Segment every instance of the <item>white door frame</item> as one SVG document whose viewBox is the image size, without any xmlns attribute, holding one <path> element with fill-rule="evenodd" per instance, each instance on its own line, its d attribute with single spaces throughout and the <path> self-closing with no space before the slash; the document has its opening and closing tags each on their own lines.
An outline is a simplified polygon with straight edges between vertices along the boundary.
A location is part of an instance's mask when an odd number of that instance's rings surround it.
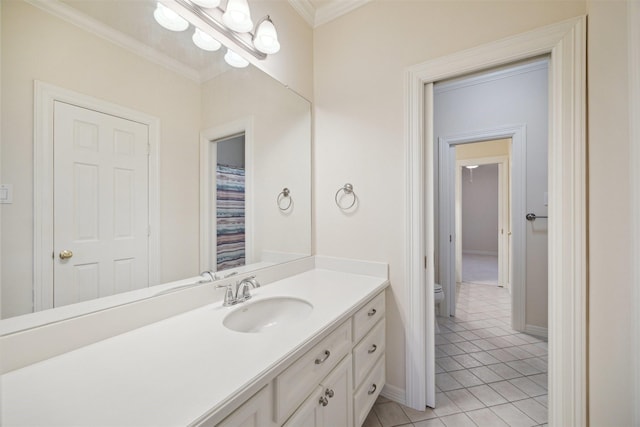
<svg viewBox="0 0 640 427">
<path fill-rule="evenodd" d="M 433 82 L 550 53 L 549 192 L 549 319 L 550 330 L 549 351 L 549 424 L 554 425 L 585 425 L 587 421 L 587 400 L 586 243 L 586 17 L 579 17 L 409 67 L 406 71 L 405 88 L 406 116 L 406 240 L 405 265 L 407 288 L 406 297 L 407 317 L 405 321 L 406 363 L 406 405 L 419 410 L 435 405 L 434 318 L 434 240 L 433 215 L 424 215 L 434 208 L 433 167 Z"/>
<path fill-rule="evenodd" d="M 508 254 L 505 253 L 508 247 L 504 242 L 509 230 L 505 230 L 506 226 L 509 222 L 508 174 L 509 166 L 509 157 L 505 155 L 504 156 L 484 157 L 456 160 L 455 167 L 455 281 L 457 283 L 462 281 L 462 176 L 462 168 L 467 166 L 476 165 L 483 165 L 498 164 L 498 227 L 499 231 L 498 244 L 498 285 L 509 289 L 507 268 L 502 264 L 508 264 L 509 260 Z"/>
<path fill-rule="evenodd" d="M 512 299 L 512 328 L 518 331 L 525 331 L 525 318 L 526 296 L 525 290 L 526 276 L 526 223 L 524 219 L 526 214 L 526 124 L 516 124 L 453 135 L 439 138 L 440 142 L 439 152 L 440 156 L 440 165 L 452 165 L 456 156 L 449 147 L 461 144 L 501 139 L 511 138 L 512 176 L 511 224 L 512 238 L 512 253 L 513 279 L 511 291 Z M 440 248 L 445 248 L 447 243 L 445 240 L 450 232 L 446 231 L 454 226 L 449 222 L 453 220 L 454 199 L 452 178 L 453 172 L 450 168 L 440 168 L 440 181 L 441 191 L 448 189 L 440 199 Z M 447 282 L 447 272 L 451 272 L 452 259 L 453 253 L 441 249 L 439 261 L 440 280 L 444 277 Z M 450 295 L 446 295 L 449 309 L 453 308 L 451 315 L 455 314 L 455 299 Z"/>
<path fill-rule="evenodd" d="M 53 167 L 53 144 L 54 102 L 59 101 L 148 125 L 149 131 L 149 169 L 148 173 L 149 199 L 149 286 L 159 284 L 160 223 L 159 190 L 159 157 L 160 119 L 141 112 L 96 98 L 39 81 L 34 81 L 34 262 L 33 266 L 34 288 L 34 312 L 53 307 L 53 278 L 54 260 L 52 256 L 54 249 L 53 196 L 54 190 Z"/>
<path fill-rule="evenodd" d="M 253 198 L 253 147 L 254 141 L 253 118 L 247 117 L 203 130 L 200 135 L 200 271 L 208 270 L 215 271 L 216 264 L 211 264 L 216 254 L 216 231 L 209 226 L 215 218 L 216 202 L 210 196 L 213 189 L 211 184 L 210 177 L 215 175 L 215 169 L 210 166 L 216 163 L 211 161 L 216 155 L 216 150 L 212 150 L 212 145 L 218 140 L 237 134 L 244 133 L 245 137 L 245 264 L 254 263 L 253 244 L 254 219 L 252 202 Z"/>
</svg>

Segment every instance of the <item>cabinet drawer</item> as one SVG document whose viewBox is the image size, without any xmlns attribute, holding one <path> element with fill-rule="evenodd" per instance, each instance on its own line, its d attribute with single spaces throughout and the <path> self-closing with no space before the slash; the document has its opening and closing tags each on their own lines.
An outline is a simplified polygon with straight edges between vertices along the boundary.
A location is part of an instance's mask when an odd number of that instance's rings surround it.
<svg viewBox="0 0 640 427">
<path fill-rule="evenodd" d="M 383 317 L 377 324 L 354 349 L 353 353 L 354 367 L 354 387 L 358 387 L 371 370 L 378 359 L 385 351 L 385 322 Z"/>
<path fill-rule="evenodd" d="M 380 318 L 384 317 L 385 311 L 385 293 L 383 291 L 375 297 L 356 313 L 353 318 L 353 324 L 354 330 L 353 329 L 354 343 L 358 343 L 377 322 Z"/>
<path fill-rule="evenodd" d="M 212 421 L 206 421 L 198 426 L 205 427 L 211 426 L 222 427 L 268 427 L 272 426 L 271 420 L 272 404 L 272 390 L 270 385 L 267 385 L 228 416 L 221 422 L 213 425 Z"/>
<path fill-rule="evenodd" d="M 291 365 L 275 379 L 276 408 L 275 421 L 282 422 L 302 401 L 338 363 L 351 349 L 351 333 L 352 323 L 349 319 Z"/>
<path fill-rule="evenodd" d="M 355 393 L 354 398 L 354 426 L 359 427 L 363 424 L 376 399 L 380 393 L 385 382 L 385 358 L 383 354 L 369 375 L 360 386 Z"/>
</svg>

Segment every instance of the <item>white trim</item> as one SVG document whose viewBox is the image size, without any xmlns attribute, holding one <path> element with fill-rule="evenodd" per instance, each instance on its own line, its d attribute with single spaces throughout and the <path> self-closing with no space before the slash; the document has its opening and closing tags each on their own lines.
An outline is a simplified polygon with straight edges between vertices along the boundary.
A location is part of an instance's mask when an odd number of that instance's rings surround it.
<svg viewBox="0 0 640 427">
<path fill-rule="evenodd" d="M 513 280 L 511 284 L 512 308 L 512 328 L 518 331 L 523 331 L 525 326 L 526 292 L 525 288 L 526 280 L 526 223 L 525 219 L 526 211 L 526 157 L 527 133 L 525 124 L 516 124 L 481 130 L 468 132 L 440 138 L 440 165 L 450 165 L 455 154 L 445 148 L 453 145 L 501 139 L 511 138 L 512 176 L 511 225 L 513 249 L 512 265 L 513 269 Z M 440 167 L 440 189 L 441 193 L 440 213 L 440 253 L 439 266 L 441 285 L 448 282 L 443 272 L 450 271 L 450 255 L 443 249 L 447 243 L 445 230 L 451 226 L 449 222 L 453 215 L 453 200 L 448 198 L 448 203 L 444 203 L 445 198 L 442 194 L 451 194 L 446 190 L 450 188 L 451 171 Z M 447 304 L 444 305 L 445 315 L 455 315 L 455 300 L 452 296 L 452 292 L 445 292 Z"/>
<path fill-rule="evenodd" d="M 61 19 L 84 30 L 131 52 L 140 57 L 150 61 L 193 81 L 198 83 L 202 83 L 202 75 L 196 70 L 187 66 L 168 55 L 150 47 L 143 43 L 107 25 L 102 22 L 90 17 L 75 9 L 57 0 L 24 0 L 32 5 Z"/>
<path fill-rule="evenodd" d="M 548 338 L 548 328 L 532 325 L 526 324 L 524 328 L 524 332 L 531 335 L 538 336 L 536 337 Z"/>
<path fill-rule="evenodd" d="M 389 384 L 385 384 L 382 391 L 381 391 L 380 395 L 393 401 L 400 404 L 404 405 L 406 401 L 406 395 L 405 390 L 398 387 L 393 386 Z"/>
<path fill-rule="evenodd" d="M 510 65 L 502 69 L 495 70 L 469 77 L 465 76 L 444 82 L 439 82 L 434 92 L 438 94 L 467 87 L 479 85 L 528 73 L 545 69 L 548 67 L 548 59 L 544 59 L 537 59 L 517 66 Z"/>
<path fill-rule="evenodd" d="M 627 25 L 629 93 L 629 127 L 631 187 L 631 226 L 632 237 L 631 260 L 640 260 L 640 125 L 637 120 L 640 115 L 640 1 L 627 1 L 628 15 Z M 632 311 L 634 315 L 632 332 L 634 339 L 634 346 L 631 360 L 635 360 L 633 385 L 634 391 L 634 402 L 640 401 L 640 263 L 632 261 L 632 285 L 633 292 Z M 634 408 L 634 425 L 640 425 L 640 405 L 636 404 Z"/>
<path fill-rule="evenodd" d="M 406 245 L 405 262 L 407 285 L 406 299 L 407 315 L 405 323 L 406 357 L 406 405 L 419 410 L 435 403 L 432 396 L 427 396 L 427 381 L 433 385 L 435 378 L 429 367 L 431 363 L 426 346 L 432 346 L 433 324 L 429 313 L 433 313 L 433 252 L 428 246 L 433 240 L 433 215 L 424 215 L 430 205 L 423 202 L 433 196 L 431 176 L 433 169 L 433 82 L 551 53 L 550 97 L 549 202 L 550 211 L 549 232 L 549 315 L 550 319 L 549 386 L 549 424 L 554 425 L 587 425 L 586 300 L 586 170 L 585 148 L 586 69 L 586 18 L 579 17 L 413 66 L 405 72 L 406 156 Z M 423 256 L 427 256 L 430 267 L 425 281 Z M 425 241 L 425 227 L 429 234 Z"/>
<path fill-rule="evenodd" d="M 289 3 L 296 12 L 310 25 L 315 28 L 338 18 L 343 15 L 368 3 L 373 0 L 352 0 L 348 1 L 340 0 L 331 0 L 323 3 L 321 7 L 316 8 L 312 2 L 308 0 L 288 0 Z"/>
<path fill-rule="evenodd" d="M 315 27 L 315 14 L 316 10 L 312 3 L 308 0 L 287 0 L 292 7 L 311 27 Z"/>
<path fill-rule="evenodd" d="M 211 166 L 212 151 L 211 147 L 213 142 L 239 133 L 244 133 L 245 140 L 245 261 L 247 265 L 255 262 L 253 251 L 253 235 L 255 217 L 251 200 L 253 200 L 253 155 L 254 133 L 253 116 L 243 118 L 204 130 L 200 134 L 200 264 L 200 271 L 210 270 L 215 271 L 216 266 L 215 259 L 215 234 L 209 225 L 211 221 L 211 214 L 215 215 L 215 203 L 212 207 L 210 196 L 212 177 L 215 171 Z"/>
<path fill-rule="evenodd" d="M 141 112 L 35 80 L 34 85 L 34 265 L 34 312 L 53 307 L 53 279 L 54 261 L 51 255 L 54 249 L 53 198 L 54 187 L 53 170 L 53 146 L 54 102 L 59 101 L 148 125 L 149 130 L 149 141 L 150 149 L 148 178 L 149 210 L 149 225 L 151 233 L 149 239 L 149 286 L 158 285 L 160 280 L 159 267 L 160 240 L 159 171 L 160 119 Z"/>
</svg>

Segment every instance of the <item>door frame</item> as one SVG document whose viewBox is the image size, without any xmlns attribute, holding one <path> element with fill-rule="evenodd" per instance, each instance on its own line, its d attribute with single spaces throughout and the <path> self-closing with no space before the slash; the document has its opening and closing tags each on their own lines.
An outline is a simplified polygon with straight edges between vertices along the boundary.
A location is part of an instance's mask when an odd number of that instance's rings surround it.
<svg viewBox="0 0 640 427">
<path fill-rule="evenodd" d="M 509 230 L 505 233 L 506 223 L 510 223 L 509 216 L 509 205 L 508 190 L 509 178 L 508 174 L 509 166 L 509 157 L 505 155 L 502 156 L 484 157 L 456 160 L 455 167 L 455 225 L 454 229 L 455 241 L 455 282 L 462 282 L 462 234 L 461 230 L 462 220 L 461 216 L 462 210 L 462 168 L 466 166 L 475 165 L 485 165 L 498 164 L 498 227 L 499 231 L 498 242 L 498 285 L 503 287 L 509 290 L 508 277 L 508 269 L 506 272 L 504 264 L 509 264 L 509 259 L 507 251 L 509 245 L 504 243 Z"/>
<path fill-rule="evenodd" d="M 526 323 L 525 311 L 526 305 L 526 294 L 525 290 L 526 276 L 526 223 L 524 219 L 526 214 L 526 134 L 526 124 L 515 124 L 441 137 L 439 151 L 441 165 L 451 164 L 452 160 L 449 152 L 449 147 L 461 144 L 511 138 L 511 206 L 512 256 L 513 278 L 511 289 L 512 310 L 511 317 L 512 328 L 518 331 L 524 331 Z M 453 193 L 448 203 L 440 203 L 440 250 L 446 243 L 443 239 L 446 235 L 443 231 L 450 227 L 449 223 L 453 217 Z M 439 269 L 442 281 L 443 272 L 448 271 L 447 266 L 450 261 L 450 255 L 441 250 L 439 260 Z M 452 188 L 450 169 L 440 168 L 440 186 L 447 185 Z M 441 201 L 447 200 L 441 197 Z"/>
<path fill-rule="evenodd" d="M 34 312 L 53 308 L 54 279 L 53 275 L 54 265 L 54 233 L 53 210 L 54 180 L 53 170 L 54 116 L 54 103 L 58 101 L 144 124 L 149 128 L 148 194 L 149 214 L 149 286 L 159 284 L 160 277 L 159 268 L 160 243 L 159 162 L 160 120 L 150 115 L 97 98 L 36 80 L 34 84 L 34 119 L 33 123 L 34 141 L 34 252 L 33 266 L 34 288 L 33 298 Z"/>
<path fill-rule="evenodd" d="M 583 425 L 587 423 L 587 299 L 586 161 L 586 17 L 582 16 L 408 67 L 405 73 L 406 157 L 406 229 L 405 269 L 407 288 L 405 303 L 408 311 L 405 326 L 406 364 L 406 405 L 419 410 L 435 405 L 434 312 L 434 226 L 433 215 L 425 215 L 434 208 L 433 163 L 433 83 L 442 80 L 550 53 L 549 109 L 549 322 L 550 328 L 549 351 L 549 423 L 553 425 Z"/>
<path fill-rule="evenodd" d="M 211 160 L 216 158 L 217 152 L 211 148 L 215 141 L 237 134 L 244 133 L 245 137 L 245 264 L 249 264 L 254 262 L 253 252 L 254 248 L 254 216 L 253 211 L 254 207 L 252 203 L 253 197 L 253 170 L 254 130 L 253 117 L 249 116 L 203 130 L 200 135 L 200 271 L 215 270 L 211 265 L 212 257 L 216 255 L 215 246 L 211 244 L 215 235 L 210 226 L 213 214 L 215 218 L 216 202 L 209 197 L 212 190 L 210 178 L 215 171 L 211 167 Z"/>
</svg>

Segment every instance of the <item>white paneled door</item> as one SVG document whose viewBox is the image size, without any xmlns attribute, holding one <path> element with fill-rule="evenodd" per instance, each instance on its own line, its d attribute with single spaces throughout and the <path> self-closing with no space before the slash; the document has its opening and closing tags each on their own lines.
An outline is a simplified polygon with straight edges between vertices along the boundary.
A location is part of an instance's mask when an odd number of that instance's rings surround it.
<svg viewBox="0 0 640 427">
<path fill-rule="evenodd" d="M 149 279 L 149 165 L 149 129 L 147 125 L 62 102 L 56 101 L 54 107 L 54 302 L 56 307 L 149 286 Z"/>
</svg>

